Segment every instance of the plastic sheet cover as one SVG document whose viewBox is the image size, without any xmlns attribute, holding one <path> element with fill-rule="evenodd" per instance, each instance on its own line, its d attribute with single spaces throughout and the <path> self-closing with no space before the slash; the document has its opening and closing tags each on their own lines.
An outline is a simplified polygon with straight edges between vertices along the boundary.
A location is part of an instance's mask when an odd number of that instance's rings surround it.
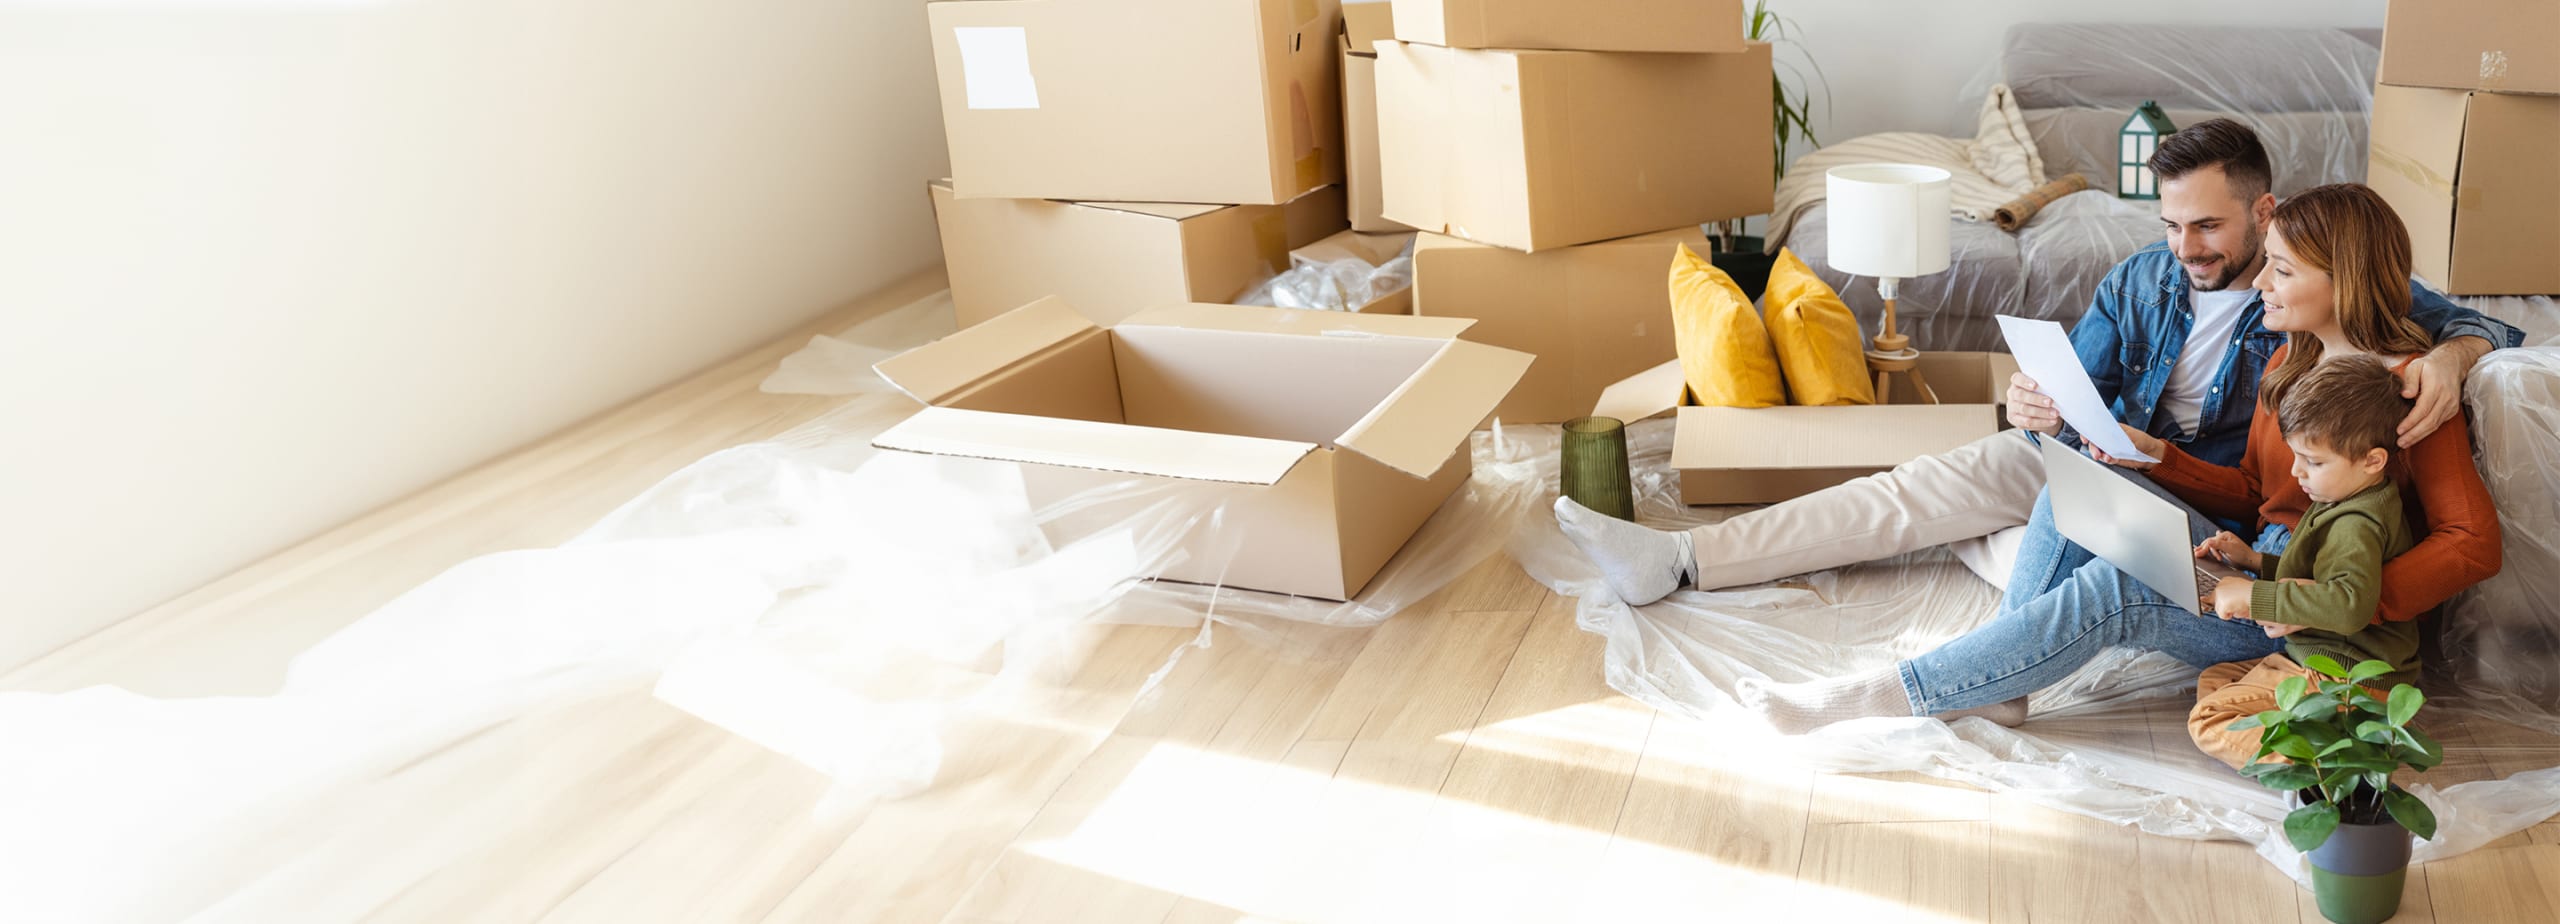
<svg viewBox="0 0 2560 924">
<path fill-rule="evenodd" d="M 1409 236 L 1401 253 L 1376 264 L 1352 254 L 1331 259 L 1310 258 L 1304 250 L 1292 253 L 1292 268 L 1265 281 L 1236 298 L 1233 304 L 1315 310 L 1358 311 L 1364 306 L 1412 286 L 1412 241 Z"/>
<path fill-rule="evenodd" d="M 826 774 L 833 787 L 808 805 L 820 823 L 840 823 L 946 776 L 945 731 L 1039 719 L 1034 693 L 1095 657 L 1095 623 L 1202 625 L 1250 638 L 1282 624 L 1375 625 L 1496 553 L 1534 501 L 1531 458 L 1493 432 L 1475 436 L 1479 471 L 1355 602 L 1340 603 L 1143 580 L 1181 555 L 1218 555 L 1236 542 L 1218 529 L 1178 548 L 1173 538 L 1219 513 L 1184 490 L 1126 481 L 1034 507 L 1014 465 L 873 451 L 869 440 L 919 407 L 871 377 L 868 361 L 950 330 L 947 296 L 910 306 L 793 355 L 765 384 L 767 391 L 854 395 L 839 410 L 772 440 L 722 450 L 670 476 L 561 547 L 487 555 L 453 567 L 300 653 L 272 696 L 159 699 L 104 686 L 64 693 L 0 692 L 0 920 L 98 922 L 352 920 L 444 870 L 470 866 L 530 837 L 509 807 L 529 801 L 635 798 L 599 785 L 580 755 L 619 753 L 674 733 L 691 715 Z M 459 779 L 486 797 L 421 812 L 407 793 Z M 362 878 L 295 860 L 316 850 L 367 858 Z"/>
<path fill-rule="evenodd" d="M 1794 681 L 1874 669 L 1928 650 L 1989 618 L 2000 593 L 1944 548 L 1757 586 L 1716 592 L 1684 591 L 1640 609 L 1618 601 L 1548 517 L 1526 520 L 1510 550 L 1533 578 L 1577 599 L 1580 627 L 1607 637 L 1605 669 L 1608 685 L 1646 704 L 1692 718 L 1712 734 L 1794 754 L 1820 767 L 1855 772 L 1913 771 L 2024 796 L 2037 803 L 2169 836 L 2249 841 L 2261 856 L 2307 884 L 2309 867 L 2282 836 L 2282 798 L 2205 756 L 2191 744 L 2184 724 L 2198 670 L 2160 654 L 2116 649 L 2031 699 L 2031 719 L 2013 730 L 1978 719 L 1878 718 L 1839 723 L 1801 737 L 1778 736 L 1729 695 L 1741 677 Z M 2484 661 L 2481 666 L 2515 670 L 2470 696 L 2430 677 L 2431 704 L 2422 721 L 2448 746 L 2445 764 L 2407 784 L 2440 815 L 2440 833 L 2417 848 L 2417 863 L 2472 850 L 2560 812 L 2560 697 L 2536 691 L 2560 672 L 2560 659 L 2547 654 Z M 1694 526 L 1740 509 L 1683 507 L 1668 467 L 1670 424 L 1651 420 L 1630 429 L 1640 521 L 1659 527 Z M 2547 566 L 2536 577 L 2534 607 L 2475 624 L 2504 638 L 2560 628 Z M 2529 476 L 2546 498 L 2560 484 L 2546 462 Z M 2555 457 L 2547 418 L 2531 440 L 2541 460 Z M 2459 657 L 2480 651 L 2449 627 L 2447 650 Z M 2523 566 L 2511 532 L 2507 576 Z M 2467 605 L 2448 624 L 2465 626 L 2477 613 Z M 2560 379 L 2545 375 L 2536 387 L 2560 392 Z M 2483 376 L 2503 377 L 2498 367 L 2484 363 Z"/>
</svg>

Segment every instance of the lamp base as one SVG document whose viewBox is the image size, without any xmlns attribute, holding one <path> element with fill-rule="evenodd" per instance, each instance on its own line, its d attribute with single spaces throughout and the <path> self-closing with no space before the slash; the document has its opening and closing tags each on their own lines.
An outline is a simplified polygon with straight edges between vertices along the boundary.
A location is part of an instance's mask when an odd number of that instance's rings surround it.
<svg viewBox="0 0 2560 924">
<path fill-rule="evenodd" d="M 1907 338 L 1893 337 L 1902 344 L 1901 348 L 1890 350 L 1880 349 L 1887 338 L 1879 337 L 1875 339 L 1879 348 L 1865 353 L 1869 368 L 1875 372 L 1876 404 L 1890 404 L 1890 375 L 1897 373 L 1907 375 L 1921 403 L 1934 405 L 1941 402 L 1922 376 L 1917 363 L 1920 353 L 1907 347 Z"/>
</svg>

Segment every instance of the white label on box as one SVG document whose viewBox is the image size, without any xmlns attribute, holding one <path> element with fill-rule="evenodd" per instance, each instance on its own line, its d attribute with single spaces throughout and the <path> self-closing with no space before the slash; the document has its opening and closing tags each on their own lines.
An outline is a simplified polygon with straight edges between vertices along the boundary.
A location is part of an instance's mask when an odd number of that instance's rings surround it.
<svg viewBox="0 0 2560 924">
<path fill-rule="evenodd" d="M 1028 58 L 1026 29 L 1020 27 L 955 27 L 954 33 L 963 68 L 968 108 L 975 110 L 1039 109 L 1038 95 Z"/>
</svg>

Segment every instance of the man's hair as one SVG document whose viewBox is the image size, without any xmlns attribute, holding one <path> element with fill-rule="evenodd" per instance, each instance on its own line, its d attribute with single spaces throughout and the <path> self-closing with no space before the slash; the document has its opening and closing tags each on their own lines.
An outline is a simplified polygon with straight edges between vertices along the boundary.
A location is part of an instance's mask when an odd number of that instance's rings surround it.
<svg viewBox="0 0 2560 924">
<path fill-rule="evenodd" d="M 2160 140 L 2148 164 L 2160 181 L 2175 180 L 2207 167 L 2221 167 L 2234 192 L 2244 201 L 2252 202 L 2272 189 L 2272 170 L 2270 158 L 2255 132 L 2243 125 L 2228 119 L 2216 118 L 2192 124 Z"/>
<path fill-rule="evenodd" d="M 2277 420 L 2285 438 L 2318 444 L 2348 457 L 2359 456 L 2374 448 L 2393 449 L 2397 444 L 2397 425 L 2411 411 L 2411 402 L 2401 396 L 2402 382 L 2379 358 L 2367 353 L 2327 359 L 2300 376 L 2283 399 Z"/>
</svg>

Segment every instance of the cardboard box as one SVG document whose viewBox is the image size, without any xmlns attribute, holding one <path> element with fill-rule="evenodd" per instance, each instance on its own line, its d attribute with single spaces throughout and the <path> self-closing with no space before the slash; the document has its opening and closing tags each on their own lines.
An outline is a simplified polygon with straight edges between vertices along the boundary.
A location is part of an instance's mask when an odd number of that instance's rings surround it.
<svg viewBox="0 0 2560 924">
<path fill-rule="evenodd" d="M 1384 215 L 1414 227 L 1530 252 L 1764 213 L 1772 206 L 1773 187 L 1769 46 L 1759 43 L 1738 54 L 1666 54 L 1466 50 L 1387 41 L 1377 46 Z"/>
<path fill-rule="evenodd" d="M 1394 0 L 1394 37 L 1404 41 L 1451 47 L 1647 52 L 1729 53 L 1745 49 L 1745 3 L 1741 0 L 1404 0 Z"/>
<path fill-rule="evenodd" d="M 1944 404 L 1920 405 L 1914 390 L 1897 382 L 1892 405 L 1740 408 L 1688 406 L 1681 368 L 1675 360 L 1613 385 L 1591 412 L 1632 422 L 1676 410 L 1672 467 L 1680 474 L 1683 502 L 1694 505 L 1775 503 L 1891 468 L 1924 455 L 1946 452 L 2002 429 L 2005 387 L 2018 365 L 2005 353 L 1942 352 L 1922 354 L 1918 369 Z"/>
<path fill-rule="evenodd" d="M 2478 89 L 2506 93 L 2560 94 L 2560 3 L 2544 0 L 2402 0 L 2388 4 L 2378 83 L 2397 86 Z"/>
<path fill-rule="evenodd" d="M 1344 103 L 1345 183 L 1350 199 L 1350 224 L 1353 230 L 1365 232 L 1392 232 L 1413 230 L 1407 226 L 1384 218 L 1378 145 L 1378 117 L 1375 72 L 1375 42 L 1390 38 L 1389 4 L 1384 2 L 1348 3 L 1341 8 L 1345 28 L 1340 69 Z"/>
<path fill-rule="evenodd" d="M 2459 90 L 2379 86 L 2374 90 L 2368 184 L 2394 208 L 2411 234 L 2415 272 L 2447 293 L 2461 295 L 2524 295 L 2560 292 L 2560 97 L 2512 95 Z"/>
<path fill-rule="evenodd" d="M 1382 266 L 1402 255 L 1414 244 L 1415 234 L 1411 232 L 1378 234 L 1344 231 L 1291 252 L 1293 265 L 1298 261 L 1332 262 L 1347 259 L 1356 259 L 1375 267 Z M 1386 294 L 1378 296 L 1350 310 L 1366 314 L 1413 315 L 1413 291 L 1408 270 L 1404 285 Z"/>
<path fill-rule="evenodd" d="M 930 407 L 878 436 L 872 445 L 889 450 L 1018 462 L 1034 504 L 1047 504 L 1099 486 L 1132 483 L 1177 488 L 1220 514 L 1189 525 L 1180 542 L 1188 557 L 1171 565 L 1162 578 L 1343 600 L 1355 596 L 1471 472 L 1468 435 L 1520 378 L 1531 357 L 1455 339 L 1465 321 L 1212 305 L 1171 306 L 1137 313 L 1105 331 L 1053 297 L 878 364 L 883 377 Z"/>
<path fill-rule="evenodd" d="M 955 191 L 962 197 L 1277 204 L 1342 178 L 1336 35 L 1341 31 L 1337 0 L 932 0 L 927 5 Z"/>
<path fill-rule="evenodd" d="M 1048 295 L 1058 295 L 1086 309 L 1128 313 L 1154 306 L 1190 302 L 1224 303 L 1290 265 L 1289 251 L 1321 240 L 1345 226 L 1343 190 L 1338 186 L 1323 187 L 1283 206 L 1221 206 L 1150 203 L 1080 203 L 1033 199 L 971 199 L 955 197 L 948 180 L 929 183 L 958 323 L 966 328 Z M 1118 320 L 1116 315 L 1093 319 L 1105 324 Z"/>
<path fill-rule="evenodd" d="M 1496 415 L 1505 423 L 1555 423 L 1583 416 L 1609 385 L 1676 356 L 1667 279 L 1678 244 L 1704 254 L 1709 246 L 1700 230 L 1693 227 L 1530 254 L 1435 234 L 1423 234 L 1415 246 L 1415 311 L 1423 316 L 1475 318 L 1468 339 L 1537 355 L 1538 361 Z"/>
</svg>

